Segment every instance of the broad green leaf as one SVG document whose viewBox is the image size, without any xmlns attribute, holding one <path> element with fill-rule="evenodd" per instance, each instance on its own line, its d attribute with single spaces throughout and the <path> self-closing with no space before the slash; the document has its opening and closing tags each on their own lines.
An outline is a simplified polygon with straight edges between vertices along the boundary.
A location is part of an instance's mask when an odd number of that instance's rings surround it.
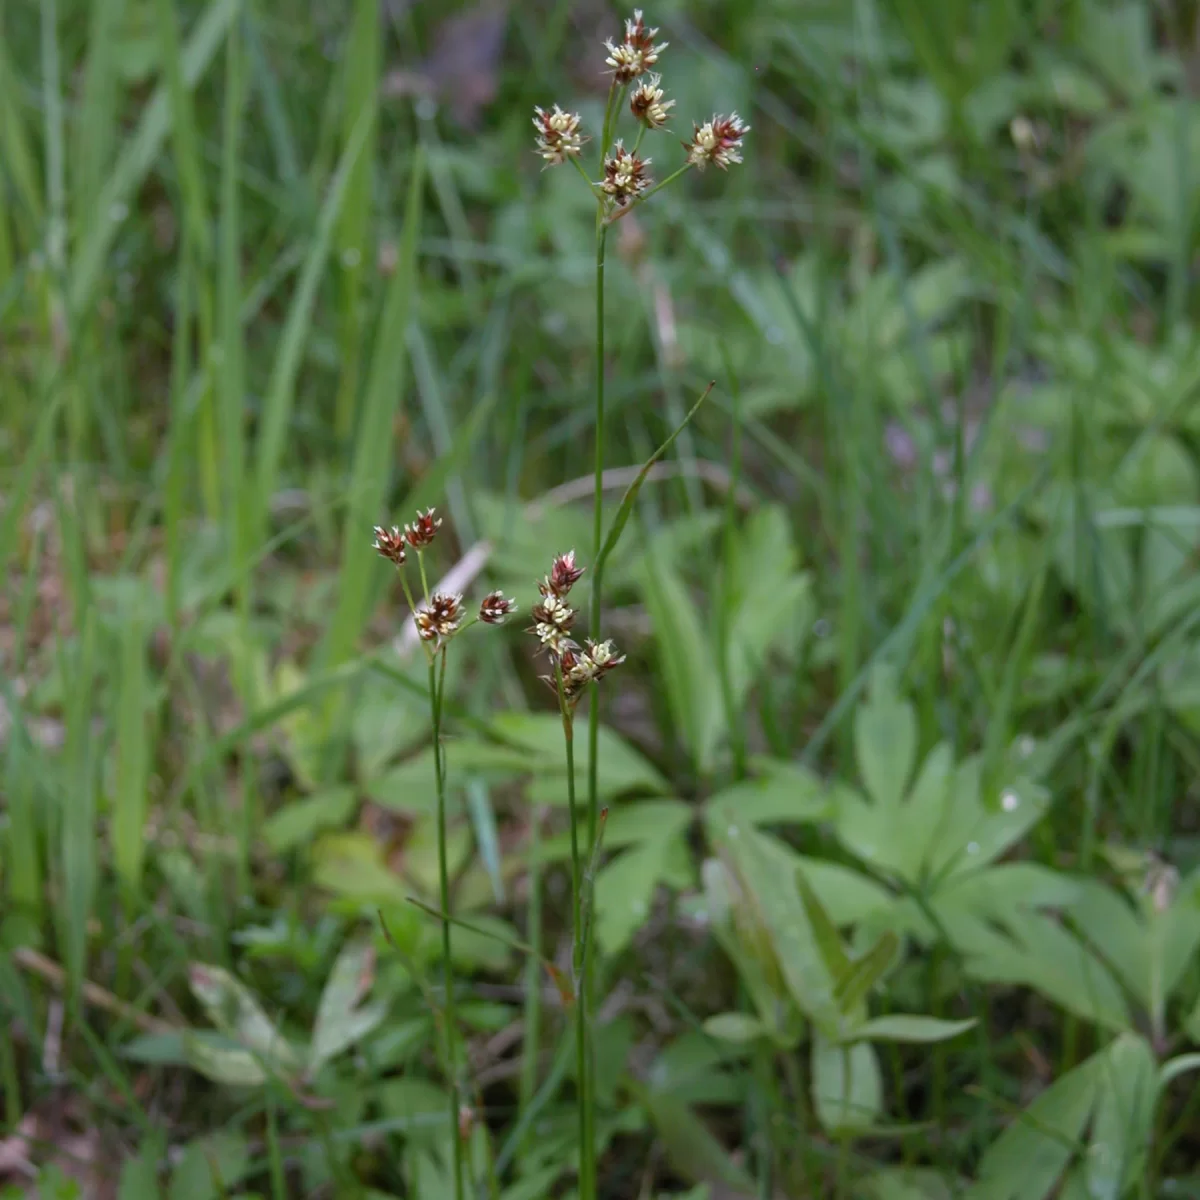
<svg viewBox="0 0 1200 1200">
<path fill-rule="evenodd" d="M 975 1019 L 952 1021 L 920 1015 L 900 1014 L 896 1013 L 872 1019 L 857 1027 L 853 1032 L 853 1036 L 860 1040 L 907 1043 L 930 1043 L 948 1040 L 974 1027 L 977 1023 Z"/>
<path fill-rule="evenodd" d="M 951 1200 L 952 1193 L 950 1186 L 943 1177 L 933 1170 L 921 1168 L 886 1168 L 870 1176 L 862 1187 L 865 1200 Z"/>
<path fill-rule="evenodd" d="M 289 1072 L 299 1067 L 300 1057 L 267 1016 L 250 990 L 224 969 L 210 964 L 193 963 L 188 970 L 189 987 L 215 1027 L 240 1046 L 257 1056 L 266 1064 L 281 1072 Z"/>
<path fill-rule="evenodd" d="M 894 899 L 885 888 L 851 868 L 835 863 L 796 854 L 781 841 L 763 835 L 764 844 L 778 857 L 802 868 L 808 882 L 835 923 L 840 926 L 855 924 L 868 916 L 894 904 Z"/>
<path fill-rule="evenodd" d="M 252 1087 L 261 1085 L 267 1081 L 267 1074 L 258 1057 L 246 1050 L 239 1048 L 222 1036 L 215 1038 L 191 1033 L 182 1035 L 186 1062 L 197 1072 L 215 1083 L 231 1087 Z"/>
<path fill-rule="evenodd" d="M 980 1163 L 977 1182 L 967 1193 L 968 1200 L 1042 1200 L 1051 1195 L 1063 1172 L 1079 1148 L 1079 1142 L 1094 1102 L 1099 1062 L 1093 1057 L 1061 1077 L 1012 1120 L 985 1153 Z"/>
<path fill-rule="evenodd" d="M 818 1119 L 823 1129 L 832 1136 L 862 1132 L 874 1126 L 882 1108 L 882 1080 L 877 1057 L 872 1046 L 865 1041 L 847 1046 L 828 1040 L 817 1031 L 813 1039 L 811 1060 L 813 1105 Z"/>
<path fill-rule="evenodd" d="M 707 806 L 715 822 L 738 819 L 754 825 L 808 823 L 829 819 L 834 813 L 835 794 L 817 775 L 798 765 L 780 763 L 771 765 L 763 777 L 734 784 L 717 792 L 708 799 Z"/>
<path fill-rule="evenodd" d="M 643 565 L 642 591 L 655 633 L 667 703 L 696 769 L 704 774 L 711 769 L 719 740 L 722 715 L 719 687 L 719 673 L 713 668 L 713 652 L 704 634 L 699 613 L 683 582 L 670 566 L 647 558 Z"/>
<path fill-rule="evenodd" d="M 785 986 L 780 967 L 764 916 L 756 907 L 753 897 L 744 890 L 732 866 L 717 859 L 708 859 L 701 865 L 707 913 L 714 936 L 733 963 L 739 977 L 751 998 L 763 1024 L 777 1044 L 788 1047 L 794 1046 L 800 1035 L 801 1017 Z"/>
<path fill-rule="evenodd" d="M 188 1144 L 174 1169 L 168 1191 L 168 1200 L 219 1200 L 230 1195 L 230 1190 L 244 1178 L 250 1165 L 250 1152 L 246 1139 L 237 1133 L 221 1132 Z"/>
<path fill-rule="evenodd" d="M 780 973 L 798 1007 L 807 1016 L 832 1030 L 837 1028 L 839 1015 L 833 995 L 833 980 L 821 957 L 795 883 L 797 862 L 796 856 L 748 824 L 734 823 L 717 843 L 723 859 L 732 869 L 738 884 L 755 912 L 761 915 L 761 924 L 767 935 Z"/>
<path fill-rule="evenodd" d="M 316 1074 L 324 1064 L 375 1029 L 383 1020 L 387 1012 L 386 1005 L 381 1003 L 361 1007 L 361 1002 L 373 985 L 375 966 L 374 944 L 366 941 L 350 942 L 341 952 L 335 962 L 320 999 L 310 1046 L 308 1068 L 309 1074 Z"/>
<path fill-rule="evenodd" d="M 753 1042 L 766 1035 L 767 1031 L 760 1020 L 749 1014 L 738 1012 L 725 1012 L 708 1017 L 704 1023 L 704 1031 L 710 1036 L 718 1040 L 740 1044 Z"/>
<path fill-rule="evenodd" d="M 1013 936 L 1007 938 L 984 926 L 976 927 L 969 942 L 960 946 L 970 975 L 985 982 L 1020 984 L 1037 989 L 1056 1002 L 1088 1020 L 1094 1021 L 1118 1033 L 1130 1028 L 1129 1010 L 1123 993 L 1105 965 L 1053 919 L 1037 913 L 1014 911 L 1003 922 Z"/>
<path fill-rule="evenodd" d="M 358 803 L 354 789 L 348 786 L 332 786 L 311 796 L 289 802 L 279 809 L 262 825 L 262 837 L 273 853 L 279 854 L 310 842 L 319 833 L 327 829 L 338 828 L 350 820 Z"/>
<path fill-rule="evenodd" d="M 626 947 L 636 931 L 647 922 L 656 889 L 673 868 L 677 871 L 679 862 L 688 871 L 687 847 L 675 837 L 652 839 L 634 846 L 607 863 L 598 874 L 595 887 L 595 933 L 603 952 L 610 957 Z"/>
<path fill-rule="evenodd" d="M 896 812 L 897 817 L 889 832 L 890 836 L 880 848 L 879 862 L 894 869 L 902 878 L 916 883 L 925 867 L 929 847 L 941 825 L 948 806 L 954 802 L 954 759 L 951 747 L 941 742 L 926 757 L 906 801 Z"/>
<path fill-rule="evenodd" d="M 1143 1173 L 1152 1139 L 1154 1112 L 1158 1094 L 1157 1065 L 1151 1048 L 1143 1038 L 1134 1034 L 1123 1034 L 1113 1042 L 1099 1059 L 1096 1082 L 1097 1096 L 1085 1169 L 1090 1200 L 1119 1200 Z"/>
<path fill-rule="evenodd" d="M 860 705 L 856 713 L 854 727 L 856 755 L 860 774 L 869 796 L 884 812 L 899 805 L 907 787 L 916 758 L 917 744 L 916 720 L 912 708 L 897 692 L 894 672 L 880 666 L 874 675 L 869 699 Z"/>
<path fill-rule="evenodd" d="M 400 878 L 390 870 L 383 860 L 383 851 L 377 839 L 361 833 L 324 834 L 312 848 L 313 878 L 317 886 L 346 898 L 373 904 L 403 903 L 407 894 Z"/>
<path fill-rule="evenodd" d="M 674 1095 L 657 1091 L 646 1091 L 639 1096 L 651 1119 L 667 1160 L 675 1171 L 691 1183 L 712 1183 L 735 1189 L 747 1200 L 754 1195 L 753 1181 L 743 1168 L 737 1165 L 726 1150 L 690 1107 Z"/>
</svg>

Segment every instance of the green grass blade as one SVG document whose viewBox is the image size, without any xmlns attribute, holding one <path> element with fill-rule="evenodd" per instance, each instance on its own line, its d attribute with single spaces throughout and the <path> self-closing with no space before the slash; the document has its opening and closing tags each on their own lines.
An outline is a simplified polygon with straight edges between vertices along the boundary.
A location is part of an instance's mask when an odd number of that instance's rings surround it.
<svg viewBox="0 0 1200 1200">
<path fill-rule="evenodd" d="M 631 515 L 639 492 L 652 467 L 669 449 L 686 427 L 715 386 L 714 380 L 708 386 L 680 423 L 668 437 L 646 461 L 626 492 L 596 560 L 593 571 L 601 567 L 615 548 Z"/>
<path fill-rule="evenodd" d="M 365 623 L 371 591 L 369 582 L 378 558 L 370 549 L 370 528 L 379 521 L 385 498 L 390 465 L 392 423 L 401 395 L 407 358 L 403 349 L 417 285 L 417 250 L 424 179 L 424 159 L 419 150 L 413 158 L 399 259 L 388 293 L 377 333 L 352 468 L 343 541 L 338 604 L 326 638 L 325 665 L 332 668 L 348 659 Z"/>
<path fill-rule="evenodd" d="M 167 87 L 159 86 L 94 202 L 99 213 L 107 214 L 109 219 L 97 222 L 74 258 L 68 293 L 70 312 L 80 312 L 87 308 L 104 271 L 108 254 L 121 223 L 112 216 L 124 211 L 154 165 L 170 130 L 172 114 Z M 187 88 L 194 88 L 209 66 L 240 8 L 240 0 L 213 0 L 198 23 L 187 43 L 181 58 L 183 81 Z"/>
<path fill-rule="evenodd" d="M 131 906 L 140 888 L 145 851 L 145 824 L 150 767 L 153 758 L 148 729 L 148 684 L 144 627 L 138 619 L 131 617 L 126 620 L 121 636 L 120 670 L 116 717 L 116 780 L 111 812 L 113 863 L 119 883 Z"/>
<path fill-rule="evenodd" d="M 343 112 L 344 157 L 351 161 L 345 199 L 337 226 L 337 249 L 340 272 L 341 304 L 339 339 L 341 358 L 341 376 L 335 407 L 335 432 L 340 439 L 348 438 L 352 430 L 358 393 L 362 330 L 363 288 L 366 267 L 370 259 L 369 229 L 376 149 L 374 121 L 369 122 L 366 152 L 349 156 L 359 137 L 361 124 L 375 109 L 379 85 L 382 39 L 380 35 L 381 16 L 377 0 L 356 0 L 344 65 L 345 94 Z"/>
<path fill-rule="evenodd" d="M 315 236 L 306 258 L 284 328 L 264 400 L 258 453 L 257 492 L 260 522 L 267 514 L 271 497 L 276 489 L 285 440 L 292 420 L 296 379 L 307 344 L 317 292 L 326 264 L 336 222 L 350 198 L 352 182 L 367 150 L 377 111 L 371 106 L 364 109 L 348 141 L 318 220 Z"/>
</svg>

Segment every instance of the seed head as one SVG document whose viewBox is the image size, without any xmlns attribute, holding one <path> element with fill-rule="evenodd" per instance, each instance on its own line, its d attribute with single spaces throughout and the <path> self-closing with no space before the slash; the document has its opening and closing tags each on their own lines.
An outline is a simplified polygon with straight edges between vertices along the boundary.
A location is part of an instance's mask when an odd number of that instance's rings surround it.
<svg viewBox="0 0 1200 1200">
<path fill-rule="evenodd" d="M 419 511 L 414 523 L 404 525 L 404 535 L 410 547 L 417 549 L 422 549 L 432 543 L 438 529 L 442 524 L 442 519 L 434 516 L 436 509 L 431 507 L 423 513 Z"/>
<path fill-rule="evenodd" d="M 598 681 L 608 672 L 625 661 L 625 656 L 618 653 L 610 640 L 598 643 L 588 642 L 586 650 L 580 650 L 576 645 L 566 649 L 559 657 L 559 664 L 562 671 L 564 692 L 567 700 L 573 705 L 592 681 Z M 553 689 L 557 690 L 557 680 L 551 676 L 545 676 L 546 680 Z"/>
<path fill-rule="evenodd" d="M 741 140 L 749 128 L 735 112 L 727 116 L 715 116 L 702 126 L 695 126 L 693 140 L 682 144 L 688 153 L 688 161 L 702 170 L 710 162 L 725 171 L 732 164 L 741 163 Z"/>
<path fill-rule="evenodd" d="M 651 179 L 646 170 L 651 161 L 625 150 L 622 141 L 618 139 L 613 148 L 613 154 L 604 160 L 605 177 L 601 184 L 602 189 L 621 207 L 644 192 L 651 184 Z"/>
<path fill-rule="evenodd" d="M 509 615 L 516 611 L 517 605 L 513 599 L 505 597 L 501 591 L 493 591 L 486 596 L 480 605 L 479 618 L 482 622 L 495 625 L 502 624 Z"/>
<path fill-rule="evenodd" d="M 663 100 L 664 92 L 660 86 L 661 76 L 657 74 L 651 74 L 648 80 L 635 89 L 631 95 L 630 108 L 634 117 L 649 129 L 659 129 L 668 121 L 668 110 L 674 106 L 675 100 Z"/>
<path fill-rule="evenodd" d="M 656 65 L 661 52 L 667 48 L 668 43 L 654 44 L 652 39 L 659 33 L 657 28 L 646 29 L 641 10 L 635 10 L 632 18 L 625 20 L 624 40 L 616 46 L 610 40 L 605 43 L 608 53 L 606 63 L 611 69 L 617 84 L 628 84 Z"/>
<path fill-rule="evenodd" d="M 553 562 L 551 572 L 538 586 L 541 594 L 545 597 L 555 596 L 560 598 L 566 595 L 583 574 L 585 569 L 576 565 L 574 549 L 566 553 L 556 556 Z"/>
<path fill-rule="evenodd" d="M 458 629 L 463 613 L 461 593 L 439 593 L 433 594 L 426 607 L 421 609 L 415 614 L 414 619 L 420 638 L 427 642 L 442 642 L 451 637 Z"/>
<path fill-rule="evenodd" d="M 549 165 L 560 165 L 570 157 L 581 154 L 583 139 L 579 132 L 581 117 L 577 114 L 565 112 L 556 103 L 549 113 L 539 107 L 535 107 L 534 127 L 537 131 L 537 150 Z"/>
<path fill-rule="evenodd" d="M 398 567 L 404 564 L 406 557 L 405 540 L 404 535 L 398 526 L 393 526 L 389 529 L 381 526 L 375 526 L 373 531 L 375 536 L 373 547 L 380 555 Z"/>
</svg>

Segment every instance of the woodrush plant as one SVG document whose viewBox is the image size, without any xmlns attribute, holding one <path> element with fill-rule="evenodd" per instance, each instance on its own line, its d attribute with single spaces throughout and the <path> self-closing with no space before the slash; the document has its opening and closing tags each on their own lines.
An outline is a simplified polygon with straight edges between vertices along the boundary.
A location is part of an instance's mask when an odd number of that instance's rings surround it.
<svg viewBox="0 0 1200 1200">
<path fill-rule="evenodd" d="M 607 39 L 605 64 L 610 80 L 599 144 L 599 179 L 593 179 L 581 162 L 585 142 L 580 114 L 563 110 L 557 103 L 548 111 L 536 106 L 533 122 L 537 135 L 537 151 L 549 167 L 571 162 L 596 200 L 595 247 L 595 436 L 593 510 L 593 565 L 589 611 L 589 631 L 592 644 L 600 646 L 604 553 L 602 504 L 605 461 L 605 310 L 604 287 L 608 228 L 692 169 L 703 170 L 711 164 L 723 171 L 741 162 L 742 140 L 750 128 L 736 113 L 714 115 L 702 124 L 694 123 L 691 140 L 681 142 L 686 155 L 684 163 L 656 184 L 650 174 L 651 159 L 640 154 L 645 135 L 665 130 L 676 101 L 665 98 L 661 75 L 654 70 L 669 43 L 655 41 L 659 29 L 647 26 L 641 10 L 634 10 L 618 43 Z M 599 811 L 598 765 L 599 707 L 593 691 L 588 723 L 587 856 L 594 855 L 598 833 Z M 588 1130 L 581 1151 L 581 1194 L 584 1200 L 593 1200 L 595 1173 L 593 1132 Z M 631 149 L 616 134 L 626 102 L 637 129 Z M 582 965 L 582 1006 L 590 977 L 586 960 Z M 581 690 L 594 690 L 597 674 L 579 684 Z M 582 1092 L 589 1093 L 591 1085 L 581 1079 Z"/>
<path fill-rule="evenodd" d="M 450 905 L 446 813 L 446 769 L 442 743 L 442 725 L 447 654 L 450 641 L 476 624 L 501 625 L 516 609 L 516 603 L 497 590 L 484 597 L 476 616 L 464 622 L 463 594 L 455 592 L 430 592 L 423 551 L 433 542 L 443 521 L 431 507 L 402 528 L 375 526 L 373 548 L 396 568 L 428 665 L 428 686 L 435 770 L 437 808 L 436 813 L 439 892 L 445 998 L 443 1012 L 444 1058 L 450 1085 L 450 1134 L 453 1150 L 455 1200 L 464 1198 L 464 1127 L 469 1131 L 469 1107 L 462 1103 L 455 1049 L 457 1033 L 451 936 L 452 917 Z M 418 605 L 403 569 L 410 550 L 415 551 L 423 601 Z"/>
</svg>

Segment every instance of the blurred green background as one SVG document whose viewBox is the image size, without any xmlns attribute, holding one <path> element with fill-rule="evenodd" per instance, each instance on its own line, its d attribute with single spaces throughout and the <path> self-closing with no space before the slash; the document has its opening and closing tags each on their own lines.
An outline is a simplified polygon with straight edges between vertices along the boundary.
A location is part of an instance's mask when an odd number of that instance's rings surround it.
<svg viewBox="0 0 1200 1200">
<path fill-rule="evenodd" d="M 652 475 L 606 577 L 604 628 L 630 657 L 604 688 L 601 791 L 612 810 L 596 900 L 603 1195 L 610 1197 L 1200 1197 L 1200 966 L 1200 630 L 1200 360 L 1195 283 L 1200 142 L 1200 11 L 1191 0 L 699 0 L 646 11 L 670 45 L 659 65 L 675 119 L 642 143 L 659 179 L 682 162 L 692 122 L 735 109 L 750 123 L 743 167 L 689 174 L 613 227 L 606 276 L 610 502 L 713 379 L 716 389 Z M 431 565 L 473 595 L 501 586 L 527 610 L 554 551 L 591 556 L 594 205 L 577 173 L 536 157 L 532 106 L 562 103 L 598 138 L 607 86 L 603 46 L 628 14 L 589 1 L 425 5 L 396 0 L 28 0 L 0 8 L 0 1188 L 44 1196 L 451 1196 L 435 1034 L 438 928 L 405 897 L 436 896 L 429 716 L 401 596 L 370 532 L 434 503 L 446 519 Z M 567 925 L 564 763 L 553 704 L 521 621 L 455 645 L 449 734 L 458 959 L 478 1195 L 519 1200 L 572 1195 L 574 1114 L 560 1000 L 516 937 L 562 965 Z M 868 973 L 832 998 L 843 959 Z"/>
</svg>

